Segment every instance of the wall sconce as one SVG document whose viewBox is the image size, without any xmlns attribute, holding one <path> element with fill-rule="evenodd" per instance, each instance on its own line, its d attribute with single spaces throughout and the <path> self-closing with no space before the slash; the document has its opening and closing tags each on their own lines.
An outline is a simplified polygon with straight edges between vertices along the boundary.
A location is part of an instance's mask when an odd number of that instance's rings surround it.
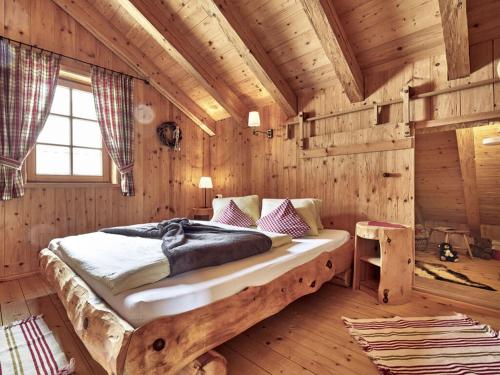
<svg viewBox="0 0 500 375">
<path fill-rule="evenodd" d="M 266 131 L 260 131 L 255 129 L 255 128 L 260 127 L 260 116 L 258 111 L 251 111 L 250 113 L 249 111 L 248 122 L 248 126 L 252 128 L 253 128 L 253 135 L 258 135 L 258 133 L 265 134 L 269 139 L 273 138 L 273 129 L 270 129 Z"/>
<path fill-rule="evenodd" d="M 485 146 L 489 146 L 500 145 L 500 136 L 494 136 L 490 137 L 487 137 L 482 139 L 482 144 Z"/>
</svg>

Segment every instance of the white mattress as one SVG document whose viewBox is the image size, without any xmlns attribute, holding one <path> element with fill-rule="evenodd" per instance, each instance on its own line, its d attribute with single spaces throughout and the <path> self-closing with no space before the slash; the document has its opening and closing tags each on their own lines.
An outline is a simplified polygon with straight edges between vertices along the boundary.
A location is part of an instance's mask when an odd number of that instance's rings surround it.
<svg viewBox="0 0 500 375">
<path fill-rule="evenodd" d="M 159 281 L 169 276 L 170 272 L 170 264 L 161 247 L 162 239 L 154 239 L 119 235 L 100 232 L 94 232 L 52 240 L 48 248 L 53 251 L 80 276 L 86 280 L 90 278 L 110 289 L 115 294 L 145 285 Z M 255 228 L 243 228 L 217 223 L 210 223 L 202 221 L 194 221 L 196 222 L 233 230 L 243 230 L 263 233 L 271 239 L 273 248 L 291 243 L 292 239 L 291 235 L 262 231 Z"/>
<path fill-rule="evenodd" d="M 290 270 L 313 259 L 325 251 L 331 251 L 348 241 L 351 236 L 345 230 L 320 230 L 320 235 L 295 239 L 292 243 L 272 249 L 268 252 L 219 266 L 200 269 L 162 280 L 114 295 L 110 289 L 90 278 L 82 277 L 94 291 L 110 305 L 123 318 L 136 328 L 160 316 L 175 315 L 201 307 L 235 294 L 247 287 L 266 284 Z"/>
</svg>

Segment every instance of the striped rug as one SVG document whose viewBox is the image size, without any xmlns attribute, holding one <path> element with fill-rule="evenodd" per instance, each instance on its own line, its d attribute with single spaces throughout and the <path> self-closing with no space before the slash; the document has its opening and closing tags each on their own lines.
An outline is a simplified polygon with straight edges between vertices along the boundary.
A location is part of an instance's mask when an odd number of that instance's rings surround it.
<svg viewBox="0 0 500 375">
<path fill-rule="evenodd" d="M 15 322 L 0 328 L 0 375 L 66 375 L 74 372 L 74 359 L 68 362 L 64 353 L 61 349 L 53 334 L 47 326 L 41 316 L 32 316 L 24 320 Z"/>
<path fill-rule="evenodd" d="M 456 314 L 451 316 L 403 318 L 399 317 L 375 319 L 356 319 L 342 318 L 350 333 L 354 337 L 377 367 L 382 374 L 411 374 L 440 375 L 451 374 L 455 375 L 466 374 L 500 374 L 500 342 L 499 333 L 488 326 L 477 322 L 462 314 Z"/>
</svg>

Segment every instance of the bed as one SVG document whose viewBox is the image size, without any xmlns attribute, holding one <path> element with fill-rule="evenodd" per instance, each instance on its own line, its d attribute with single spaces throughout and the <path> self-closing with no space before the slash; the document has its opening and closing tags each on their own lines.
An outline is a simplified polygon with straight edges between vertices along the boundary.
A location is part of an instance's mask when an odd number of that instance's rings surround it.
<svg viewBox="0 0 500 375">
<path fill-rule="evenodd" d="M 57 292 L 77 333 L 92 356 L 110 374 L 157 374 L 175 373 L 190 367 L 195 374 L 203 365 L 206 374 L 211 362 L 221 372 L 225 360 L 211 350 L 262 320 L 278 312 L 290 303 L 304 295 L 314 292 L 334 276 L 351 269 L 353 255 L 353 242 L 348 232 L 326 229 L 321 231 L 319 236 L 296 239 L 290 244 L 274 248 L 268 252 L 215 267 L 209 267 L 182 274 L 117 294 L 113 294 L 104 286 L 87 277 L 78 275 L 65 263 L 63 254 L 47 249 L 40 251 L 40 265 L 50 284 Z"/>
</svg>

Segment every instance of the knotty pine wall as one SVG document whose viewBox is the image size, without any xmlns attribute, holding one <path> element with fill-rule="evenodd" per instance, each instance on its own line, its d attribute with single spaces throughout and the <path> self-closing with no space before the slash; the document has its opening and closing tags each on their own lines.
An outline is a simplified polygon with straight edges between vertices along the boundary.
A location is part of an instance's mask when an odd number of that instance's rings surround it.
<svg viewBox="0 0 500 375">
<path fill-rule="evenodd" d="M 324 200 L 323 220 L 327 226 L 345 229 L 352 232 L 356 221 L 367 219 L 392 220 L 413 225 L 415 200 L 431 213 L 434 204 L 439 205 L 446 217 L 447 210 L 459 220 L 463 220 L 464 214 L 457 214 L 456 194 L 447 194 L 443 189 L 447 184 L 440 184 L 446 178 L 435 180 L 436 174 L 426 176 L 425 169 L 415 170 L 415 160 L 419 161 L 419 152 L 415 155 L 413 149 L 311 158 L 299 158 L 298 126 L 292 139 L 286 139 L 285 118 L 277 106 L 271 105 L 260 110 L 262 129 L 274 128 L 276 137 L 271 140 L 253 136 L 250 129 L 229 119 L 217 123 L 215 136 L 211 141 L 211 170 L 215 187 L 213 192 L 226 195 L 258 194 L 262 197 L 316 197 Z M 500 40 L 491 40 L 471 46 L 472 73 L 469 78 L 448 82 L 444 54 L 413 61 L 398 61 L 365 71 L 366 103 L 385 101 L 398 98 L 401 88 L 408 83 L 416 93 L 425 92 L 495 77 L 496 67 L 500 59 Z M 314 122 L 310 130 L 310 148 L 347 145 L 368 142 L 397 140 L 403 138 L 402 129 L 394 124 L 402 121 L 402 103 L 384 108 L 380 115 L 383 125 L 372 126 L 372 109 Z M 498 109 L 500 102 L 500 84 L 492 85 L 454 92 L 412 102 L 412 120 L 439 119 Z M 312 90 L 300 92 L 299 107 L 313 116 L 349 108 L 350 104 L 338 85 L 316 92 Z M 435 137 L 416 134 L 415 142 L 419 150 L 425 149 L 428 142 L 434 142 Z M 383 178 L 383 172 L 400 173 L 400 177 Z M 447 148 L 444 144 L 438 153 L 447 161 Z M 415 181 L 420 192 L 425 191 L 425 197 L 415 197 Z M 443 168 L 447 169 L 451 166 L 445 160 Z"/>
<path fill-rule="evenodd" d="M 37 252 L 48 244 L 49 240 L 56 237 L 88 232 L 106 226 L 159 220 L 171 217 L 188 215 L 190 208 L 202 203 L 202 194 L 196 186 L 203 170 L 204 156 L 204 133 L 171 104 L 148 85 L 135 79 L 134 95 L 135 105 L 144 104 L 153 108 L 156 117 L 149 123 L 136 122 L 135 147 L 135 169 L 136 197 L 123 197 L 118 187 L 109 185 L 77 185 L 35 184 L 27 186 L 25 197 L 0 203 L 0 279 L 11 278 L 36 271 L 38 266 Z M 0 0 L 0 28 L 2 35 L 74 57 L 112 69 L 133 74 L 123 62 L 50 0 Z M 167 120 L 174 120 L 181 125 L 183 136 L 181 152 L 173 152 L 160 145 L 156 135 L 156 125 Z"/>
</svg>

